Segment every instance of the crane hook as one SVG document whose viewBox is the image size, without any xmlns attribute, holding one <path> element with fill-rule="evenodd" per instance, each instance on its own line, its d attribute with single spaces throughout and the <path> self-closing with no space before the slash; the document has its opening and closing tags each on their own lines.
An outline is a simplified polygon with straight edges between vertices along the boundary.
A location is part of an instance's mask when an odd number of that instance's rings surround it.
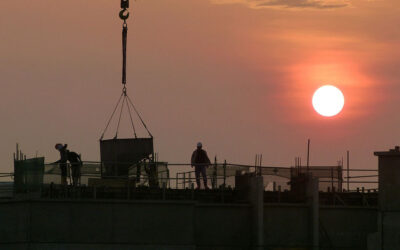
<svg viewBox="0 0 400 250">
<path fill-rule="evenodd" d="M 127 9 L 124 9 L 120 11 L 119 14 L 120 19 L 124 20 L 128 19 L 129 15 L 129 13 Z"/>
</svg>

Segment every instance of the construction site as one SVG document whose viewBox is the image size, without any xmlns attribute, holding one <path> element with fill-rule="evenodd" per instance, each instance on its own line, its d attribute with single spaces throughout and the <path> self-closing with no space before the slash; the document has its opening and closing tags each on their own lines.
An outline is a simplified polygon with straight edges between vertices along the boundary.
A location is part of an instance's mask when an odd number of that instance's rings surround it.
<svg viewBox="0 0 400 250">
<path fill-rule="evenodd" d="M 14 162 L 13 182 L 9 185 L 2 185 L 0 240 L 2 249 L 398 249 L 399 219 L 398 183 L 397 178 L 400 174 L 400 151 L 398 147 L 387 151 L 374 153 L 379 159 L 378 170 L 356 169 L 345 169 L 341 166 L 302 166 L 284 167 L 248 166 L 214 162 L 206 171 L 212 188 L 208 190 L 194 188 L 194 171 L 178 173 L 173 177 L 169 175 L 169 170 L 180 164 L 170 164 L 152 160 L 120 163 L 102 162 L 83 162 L 80 182 L 78 186 L 60 184 L 61 171 L 57 164 L 44 164 L 44 158 L 25 159 L 20 151 Z M 136 145 L 128 147 L 133 152 L 144 145 Z M 346 173 L 356 172 L 362 174 L 346 176 Z M 353 191 L 344 187 L 358 186 Z M 115 144 L 119 144 L 119 139 L 114 139 Z"/>
<path fill-rule="evenodd" d="M 0 174 L 0 249 L 89 249 L 190 250 L 266 249 L 271 250 L 329 249 L 334 250 L 396 250 L 400 248 L 400 147 L 372 153 L 378 158 L 378 166 L 374 169 L 350 168 L 348 151 L 346 159 L 329 166 L 316 166 L 309 163 L 303 164 L 297 157 L 294 166 L 263 166 L 261 155 L 257 155 L 254 164 L 243 165 L 213 158 L 210 163 L 198 164 L 206 170 L 207 184 L 196 188 L 196 173 L 190 168 L 194 162 L 177 163 L 159 160 L 154 150 L 154 138 L 128 94 L 126 83 L 126 55 L 127 25 L 129 0 L 121 0 L 121 10 L 119 16 L 122 21 L 122 92 L 99 141 L 100 161 L 82 161 L 79 167 L 79 176 L 75 181 L 71 161 L 48 163 L 44 157 L 27 158 L 18 144 L 14 156 L 14 172 Z M 118 132 L 124 107 L 128 112 L 133 131 L 132 138 L 120 138 Z M 146 137 L 138 137 L 133 120 L 134 114 L 147 133 Z M 105 139 L 105 134 L 114 118 L 117 122 L 117 129 L 113 138 Z M 65 166 L 65 175 L 61 166 Z"/>
</svg>

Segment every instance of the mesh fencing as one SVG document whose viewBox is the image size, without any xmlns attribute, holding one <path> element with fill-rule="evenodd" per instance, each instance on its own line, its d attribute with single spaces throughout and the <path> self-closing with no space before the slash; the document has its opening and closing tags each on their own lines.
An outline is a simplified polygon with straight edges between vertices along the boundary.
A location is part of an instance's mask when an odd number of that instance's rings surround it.
<svg viewBox="0 0 400 250">
<path fill-rule="evenodd" d="M 346 173 L 346 181 L 343 180 L 343 170 L 341 166 L 334 166 L 286 167 L 256 167 L 247 165 L 229 164 L 225 163 L 221 164 L 213 163 L 206 170 L 208 186 L 213 188 L 217 188 L 223 185 L 226 187 L 235 187 L 235 176 L 239 174 L 250 173 L 260 173 L 264 179 L 265 190 L 289 190 L 297 180 L 297 185 L 301 185 L 301 178 L 310 173 L 315 177 L 319 178 L 319 187 L 320 191 L 326 191 L 333 190 L 342 191 L 344 183 L 346 189 L 354 190 L 362 185 L 367 184 L 366 188 L 370 187 L 376 189 L 378 176 L 376 170 L 368 170 L 358 169 L 349 171 L 370 171 L 367 173 L 349 177 Z M 170 167 L 190 167 L 190 164 L 169 164 L 165 162 L 141 162 L 143 163 L 130 165 L 126 176 L 115 176 L 114 179 L 124 180 L 128 180 L 136 186 L 145 186 L 175 188 L 179 189 L 184 188 L 188 188 L 196 184 L 195 171 L 189 171 L 177 173 L 175 178 L 170 176 Z M 42 185 L 55 184 L 61 184 L 61 170 L 59 164 L 44 164 L 44 158 L 34 158 L 25 160 L 15 160 L 14 165 L 14 174 L 7 174 L 8 178 L 15 175 L 14 182 L 14 188 L 16 192 L 29 192 L 40 191 Z M 105 179 L 112 179 L 113 176 L 102 177 L 102 168 L 104 168 L 100 162 L 93 162 L 85 161 L 80 169 L 80 180 L 79 184 L 83 186 L 89 186 L 91 181 L 96 181 L 101 184 L 101 181 Z M 72 183 L 71 169 L 68 164 L 67 171 L 67 182 Z"/>
<path fill-rule="evenodd" d="M 107 178 L 112 179 L 112 178 L 119 179 L 131 179 L 135 181 L 136 185 L 149 185 L 154 184 L 161 187 L 164 185 L 169 185 L 169 175 L 168 164 L 163 162 L 156 162 L 154 163 L 136 164 L 129 167 L 128 175 L 124 176 L 107 176 Z M 83 163 L 80 169 L 80 185 L 89 185 L 91 180 L 97 179 L 101 179 L 102 166 L 104 168 L 100 162 L 83 162 Z M 43 184 L 61 184 L 61 170 L 58 164 L 45 164 L 44 167 Z M 69 164 L 67 166 L 67 180 L 70 184 L 72 181 L 72 177 L 71 168 Z"/>
<path fill-rule="evenodd" d="M 14 183 L 15 191 L 20 193 L 31 192 L 35 192 L 40 191 L 43 184 L 44 164 L 44 158 L 31 158 L 33 159 L 19 160 L 14 160 Z"/>
<path fill-rule="evenodd" d="M 212 188 L 216 188 L 222 185 L 229 187 L 235 187 L 235 176 L 239 174 L 249 173 L 251 167 L 246 165 L 224 164 L 217 164 L 215 163 L 210 165 L 206 169 L 207 182 Z M 176 188 L 189 188 L 196 183 L 195 171 L 186 171 L 177 173 L 176 178 L 176 185 L 175 183 Z M 200 175 L 200 182 L 203 186 L 203 179 Z M 182 165 L 191 166 L 190 164 L 176 164 L 177 165 Z M 170 166 L 175 165 L 175 164 L 170 164 Z"/>
</svg>

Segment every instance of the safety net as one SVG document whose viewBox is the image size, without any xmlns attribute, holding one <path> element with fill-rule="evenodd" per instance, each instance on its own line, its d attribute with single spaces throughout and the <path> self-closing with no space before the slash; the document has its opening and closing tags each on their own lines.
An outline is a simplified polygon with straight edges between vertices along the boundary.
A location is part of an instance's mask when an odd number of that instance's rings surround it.
<svg viewBox="0 0 400 250">
<path fill-rule="evenodd" d="M 14 160 L 14 187 L 16 193 L 33 192 L 40 191 L 43 183 L 44 167 L 44 158 L 42 157 L 40 158 L 36 158 L 21 160 Z"/>
</svg>

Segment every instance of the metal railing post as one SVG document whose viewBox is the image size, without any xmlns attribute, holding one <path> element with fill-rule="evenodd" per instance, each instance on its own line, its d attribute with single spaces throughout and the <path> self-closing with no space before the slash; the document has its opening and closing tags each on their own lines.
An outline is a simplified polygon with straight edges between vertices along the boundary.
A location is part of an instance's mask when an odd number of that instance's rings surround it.
<svg viewBox="0 0 400 250">
<path fill-rule="evenodd" d="M 212 188 L 215 189 L 217 188 L 217 159 L 215 155 L 214 163 L 213 178 Z"/>
<path fill-rule="evenodd" d="M 164 181 L 162 184 L 163 188 L 163 192 L 162 199 L 165 200 L 166 198 L 166 184 Z"/>
<path fill-rule="evenodd" d="M 223 176 L 224 174 L 223 179 L 223 186 L 225 189 L 226 183 L 226 167 L 227 163 L 226 165 L 226 160 L 224 161 L 223 170 Z"/>
<path fill-rule="evenodd" d="M 168 164 L 167 166 L 167 187 L 170 188 L 171 187 L 170 184 L 170 171 L 169 173 Z"/>
</svg>

